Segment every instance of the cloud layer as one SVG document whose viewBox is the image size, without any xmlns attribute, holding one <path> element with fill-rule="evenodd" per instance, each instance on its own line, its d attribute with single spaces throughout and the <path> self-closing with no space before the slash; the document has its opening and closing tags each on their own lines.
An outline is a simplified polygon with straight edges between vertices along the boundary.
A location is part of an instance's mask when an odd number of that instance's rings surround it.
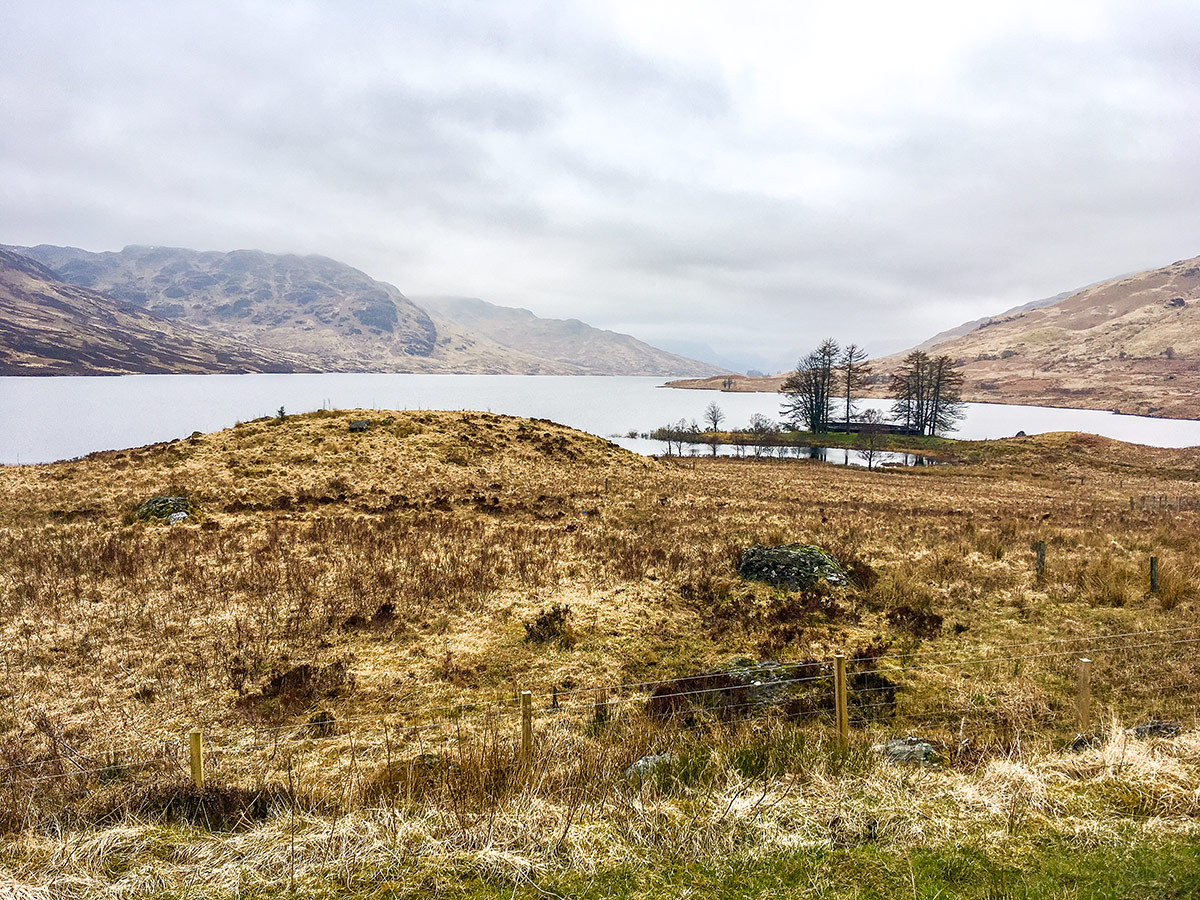
<svg viewBox="0 0 1200 900">
<path fill-rule="evenodd" d="M 681 339 L 782 360 L 828 333 L 887 352 L 960 321 L 1110 276 L 1200 253 L 1200 8 L 1193 4 L 1007 4 L 983 14 L 975 4 L 839 4 L 839 13 L 804 3 L 643 3 L 449 2 L 9 4 L 0 10 L 0 105 L 6 116 L 0 135 L 0 242 L 70 244 L 101 251 L 133 243 L 325 254 L 349 262 L 411 294 L 469 294 L 633 333 L 652 342 Z"/>
</svg>

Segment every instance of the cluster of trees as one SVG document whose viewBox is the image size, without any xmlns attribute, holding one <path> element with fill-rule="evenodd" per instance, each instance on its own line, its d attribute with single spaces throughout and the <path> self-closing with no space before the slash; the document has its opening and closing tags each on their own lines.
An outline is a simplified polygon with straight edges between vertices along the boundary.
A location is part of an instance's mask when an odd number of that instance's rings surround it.
<svg viewBox="0 0 1200 900">
<path fill-rule="evenodd" d="M 818 433 L 829 431 L 838 421 L 846 428 L 855 420 L 854 403 L 870 380 L 871 370 L 865 350 L 852 343 L 842 349 L 834 339 L 828 338 L 801 360 L 780 389 L 785 398 L 782 404 L 782 418 L 795 429 Z M 922 351 L 913 351 L 904 358 L 900 368 L 891 378 L 889 394 L 893 400 L 892 421 L 913 433 L 931 436 L 951 430 L 962 415 L 961 390 L 964 378 L 947 355 L 932 357 Z"/>
<path fill-rule="evenodd" d="M 643 436 L 666 443 L 666 456 L 683 456 L 685 444 L 693 449 L 699 444 L 709 444 L 712 455 L 716 456 L 722 439 L 719 429 L 726 416 L 717 403 L 713 402 L 704 410 L 704 428 L 695 421 L 681 420 L 655 429 Z M 738 448 L 739 455 L 743 455 L 746 447 L 751 446 L 755 447 L 755 455 L 761 455 L 763 449 L 776 445 L 779 432 L 778 425 L 759 412 L 751 416 L 748 428 L 731 431 L 728 436 L 729 442 Z"/>
<path fill-rule="evenodd" d="M 848 424 L 853 416 L 855 399 L 867 383 L 870 371 L 865 350 L 853 343 L 843 349 L 832 338 L 828 338 L 801 360 L 780 389 L 786 398 L 783 402 L 783 419 L 797 429 L 812 432 L 828 432 L 836 414 L 840 415 L 842 422 Z"/>
<path fill-rule="evenodd" d="M 900 368 L 891 378 L 890 394 L 894 401 L 892 409 L 894 421 L 921 434 L 930 436 L 955 429 L 955 424 L 962 416 L 961 390 L 963 383 L 963 374 L 955 370 L 953 362 L 948 356 L 943 355 L 932 357 L 922 351 L 913 351 L 904 358 Z"/>
<path fill-rule="evenodd" d="M 793 429 L 817 433 L 835 430 L 854 430 L 859 436 L 856 445 L 871 468 L 886 444 L 884 433 L 899 426 L 907 433 L 933 436 L 953 430 L 962 413 L 961 391 L 964 378 L 947 355 L 932 356 L 920 350 L 909 353 L 891 377 L 888 392 L 893 402 L 890 426 L 879 412 L 871 408 L 858 416 L 854 406 L 872 380 L 867 353 L 853 342 L 843 348 L 830 337 L 801 360 L 782 386 L 782 421 Z M 722 442 L 730 442 L 741 456 L 747 447 L 755 447 L 755 456 L 785 443 L 779 425 L 757 412 L 751 417 L 749 427 L 724 433 L 720 430 L 726 415 L 715 401 L 704 410 L 703 424 L 683 419 L 643 435 L 666 443 L 667 455 L 684 455 L 685 444 L 694 452 L 698 445 L 707 444 L 715 457 Z"/>
</svg>

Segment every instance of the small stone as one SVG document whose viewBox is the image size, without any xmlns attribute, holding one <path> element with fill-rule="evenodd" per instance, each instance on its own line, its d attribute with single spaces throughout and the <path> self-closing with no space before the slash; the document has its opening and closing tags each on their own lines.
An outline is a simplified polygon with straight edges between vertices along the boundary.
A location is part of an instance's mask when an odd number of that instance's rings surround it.
<svg viewBox="0 0 1200 900">
<path fill-rule="evenodd" d="M 661 767 L 675 761 L 676 757 L 672 754 L 665 753 L 643 756 L 627 768 L 624 773 L 624 778 L 628 780 L 638 777 L 645 777 Z"/>
<path fill-rule="evenodd" d="M 936 763 L 938 754 L 934 746 L 929 742 L 912 736 L 908 736 L 904 738 L 892 740 L 872 747 L 873 751 L 879 753 L 889 762 L 898 763 L 914 762 L 924 765 L 932 765 Z"/>
<path fill-rule="evenodd" d="M 179 511 L 170 514 L 168 518 L 168 524 L 173 525 L 180 523 L 188 519 L 189 517 L 187 512 Z"/>
<path fill-rule="evenodd" d="M 790 544 L 770 547 L 752 546 L 743 552 L 739 565 L 739 574 L 744 578 L 768 583 L 780 587 L 796 590 L 808 590 L 822 580 L 832 585 L 841 585 L 847 582 L 846 572 L 839 562 L 819 547 L 813 545 Z"/>
<path fill-rule="evenodd" d="M 1079 753 L 1091 748 L 1099 746 L 1104 742 L 1098 735 L 1091 735 L 1077 734 L 1073 740 L 1068 746 L 1068 750 L 1075 753 Z"/>
<path fill-rule="evenodd" d="M 190 513 L 194 508 L 192 504 L 188 498 L 179 496 L 168 497 L 164 496 L 156 496 L 145 502 L 134 513 L 135 518 L 140 519 L 154 518 L 164 520 L 177 513 Z"/>
<path fill-rule="evenodd" d="M 354 420 L 350 422 L 348 427 L 350 432 L 364 432 L 368 430 L 370 426 L 370 420 Z"/>
<path fill-rule="evenodd" d="M 318 710 L 309 719 L 303 729 L 308 737 L 317 738 L 325 738 L 334 736 L 337 732 L 336 721 L 332 712 L 325 710 Z"/>
<path fill-rule="evenodd" d="M 1182 728 L 1178 722 L 1163 720 L 1150 720 L 1126 730 L 1128 734 L 1134 737 L 1143 738 L 1159 737 L 1166 738 L 1174 737 L 1180 733 Z"/>
</svg>

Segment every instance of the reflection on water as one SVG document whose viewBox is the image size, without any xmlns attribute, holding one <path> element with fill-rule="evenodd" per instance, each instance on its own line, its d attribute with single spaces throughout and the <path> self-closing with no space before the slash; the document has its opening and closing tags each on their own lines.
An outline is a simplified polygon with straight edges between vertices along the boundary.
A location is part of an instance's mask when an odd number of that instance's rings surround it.
<svg viewBox="0 0 1200 900">
<path fill-rule="evenodd" d="M 861 451 L 849 448 L 780 446 L 756 448 L 717 444 L 717 455 L 724 457 L 751 458 L 785 458 L 806 459 L 840 465 L 868 467 L 867 456 Z M 894 451 L 876 451 L 871 461 L 871 468 L 890 467 L 915 467 L 941 464 L 938 460 L 918 454 Z M 614 442 L 645 455 L 665 455 L 665 443 L 646 439 L 612 438 Z M 684 457 L 712 456 L 712 445 L 704 444 L 688 445 L 684 444 Z"/>
<path fill-rule="evenodd" d="M 806 447 L 804 448 L 792 448 L 794 455 L 829 463 L 844 465 L 868 466 L 868 456 L 861 451 L 847 448 Z M 871 467 L 888 466 L 924 466 L 936 464 L 936 460 L 922 455 L 905 452 L 889 451 L 876 451 L 870 461 Z"/>
</svg>

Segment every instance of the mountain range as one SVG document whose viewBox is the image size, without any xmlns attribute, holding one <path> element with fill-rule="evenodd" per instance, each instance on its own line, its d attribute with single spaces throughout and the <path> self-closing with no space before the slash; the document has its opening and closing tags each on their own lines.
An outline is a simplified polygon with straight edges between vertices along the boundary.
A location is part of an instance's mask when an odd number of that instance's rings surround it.
<svg viewBox="0 0 1200 900">
<path fill-rule="evenodd" d="M 311 370 L 303 361 L 287 353 L 257 348 L 170 320 L 88 289 L 63 283 L 45 266 L 11 251 L 0 249 L 0 374 L 120 374 L 129 372 L 198 374 L 217 371 L 260 372 L 294 372 Z"/>
<path fill-rule="evenodd" d="M 75 248 L 42 245 L 6 248 L 0 263 L 0 374 L 59 374 L 178 371 L 182 372 L 349 371 L 505 374 L 705 375 L 719 368 L 663 351 L 625 335 L 597 329 L 576 320 L 554 320 L 476 300 L 430 299 L 428 310 L 391 286 L 347 265 L 325 257 L 269 254 L 260 251 L 204 252 L 177 248 L 130 246 L 118 252 L 95 253 Z"/>
</svg>

